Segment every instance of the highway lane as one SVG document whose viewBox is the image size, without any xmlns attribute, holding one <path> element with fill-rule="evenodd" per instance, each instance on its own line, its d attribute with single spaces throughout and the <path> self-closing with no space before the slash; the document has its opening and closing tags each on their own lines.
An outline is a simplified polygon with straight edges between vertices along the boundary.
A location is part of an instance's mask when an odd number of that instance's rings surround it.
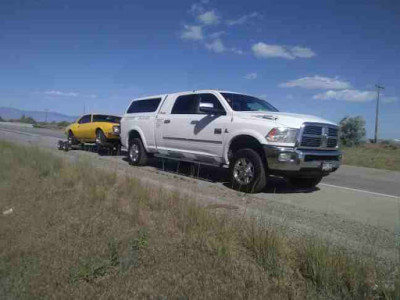
<svg viewBox="0 0 400 300">
<path fill-rule="evenodd" d="M 337 171 L 324 178 L 320 185 L 338 189 L 343 188 L 355 189 L 366 194 L 373 193 L 396 197 L 400 197 L 400 172 L 359 167 L 349 166 L 341 166 L 341 168 Z M 4 123 L 0 123 L 0 129 L 2 130 L 24 135 L 50 137 L 64 140 L 65 136 L 62 130 L 56 130 L 37 128 L 32 128 L 9 126 Z"/>
</svg>

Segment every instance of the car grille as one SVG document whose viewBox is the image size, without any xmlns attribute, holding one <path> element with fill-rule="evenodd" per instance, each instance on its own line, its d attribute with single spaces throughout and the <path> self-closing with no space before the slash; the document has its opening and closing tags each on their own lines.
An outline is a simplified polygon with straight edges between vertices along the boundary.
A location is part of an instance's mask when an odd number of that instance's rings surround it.
<svg viewBox="0 0 400 300">
<path fill-rule="evenodd" d="M 310 124 L 304 123 L 302 131 L 302 135 L 300 138 L 299 146 L 305 148 L 336 148 L 338 145 L 338 130 L 337 126 L 325 124 Z"/>
</svg>

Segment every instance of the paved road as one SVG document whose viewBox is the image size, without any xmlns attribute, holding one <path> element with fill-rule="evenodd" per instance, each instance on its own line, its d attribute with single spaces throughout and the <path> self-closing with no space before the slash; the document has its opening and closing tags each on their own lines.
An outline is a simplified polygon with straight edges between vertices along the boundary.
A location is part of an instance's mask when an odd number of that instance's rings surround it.
<svg viewBox="0 0 400 300">
<path fill-rule="evenodd" d="M 374 249 L 379 249 L 379 255 L 396 258 L 398 254 L 396 246 L 398 242 L 400 229 L 400 172 L 346 166 L 342 166 L 337 172 L 325 178 L 317 188 L 310 190 L 296 190 L 289 188 L 284 180 L 277 178 L 271 178 L 264 192 L 254 195 L 244 195 L 231 190 L 224 180 L 226 171 L 221 169 L 202 167 L 195 179 L 187 175 L 191 173 L 181 169 L 176 173 L 179 167 L 174 163 L 156 161 L 150 166 L 142 168 L 134 168 L 129 166 L 122 156 L 100 156 L 96 154 L 82 151 L 71 151 L 66 153 L 55 150 L 58 139 L 63 138 L 63 131 L 58 131 L 32 128 L 12 127 L 0 124 L 0 140 L 9 140 L 24 144 L 28 143 L 52 150 L 56 154 L 69 159 L 83 157 L 95 162 L 96 166 L 103 165 L 106 169 L 114 168 L 145 181 L 192 194 L 212 203 L 235 205 L 242 212 L 266 215 L 271 222 L 283 223 L 297 234 L 305 232 L 326 237 L 352 249 L 361 249 L 366 251 L 373 245 Z"/>
<path fill-rule="evenodd" d="M 342 166 L 338 171 L 323 179 L 322 186 L 341 189 L 343 188 L 356 189 L 358 192 L 367 194 L 374 193 L 395 197 L 400 197 L 400 172 L 396 172 L 369 168 L 349 166 Z M 64 131 L 36 128 L 22 127 L 8 126 L 7 123 L 0 123 L 0 130 L 7 131 L 33 137 L 41 136 L 46 137 L 53 137 L 59 139 L 65 139 Z"/>
</svg>

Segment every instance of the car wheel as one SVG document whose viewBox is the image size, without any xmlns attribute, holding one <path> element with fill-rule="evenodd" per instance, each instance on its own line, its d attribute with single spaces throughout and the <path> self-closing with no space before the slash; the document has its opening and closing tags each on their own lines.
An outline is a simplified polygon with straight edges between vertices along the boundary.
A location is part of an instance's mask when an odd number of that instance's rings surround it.
<svg viewBox="0 0 400 300">
<path fill-rule="evenodd" d="M 135 138 L 130 141 L 128 151 L 128 160 L 131 165 L 140 166 L 147 165 L 148 155 L 143 145 L 142 141 L 138 138 Z"/>
<path fill-rule="evenodd" d="M 289 179 L 291 185 L 296 188 L 312 188 L 319 184 L 322 179 L 322 177 L 308 178 L 304 178 L 294 177 Z"/>
<path fill-rule="evenodd" d="M 96 138 L 95 140 L 97 152 L 100 154 L 103 154 L 104 146 L 106 142 L 106 138 L 102 130 L 101 131 L 100 129 L 96 131 Z"/>
<path fill-rule="evenodd" d="M 232 161 L 230 163 L 230 179 L 233 189 L 249 193 L 256 193 L 261 192 L 264 188 L 266 184 L 266 179 L 265 168 L 262 160 L 260 156 L 257 152 L 252 149 L 243 149 L 236 152 L 233 157 Z"/>
<path fill-rule="evenodd" d="M 71 145 L 75 145 L 79 143 L 79 142 L 74 135 L 72 131 L 69 131 L 68 134 L 68 144 Z"/>
</svg>

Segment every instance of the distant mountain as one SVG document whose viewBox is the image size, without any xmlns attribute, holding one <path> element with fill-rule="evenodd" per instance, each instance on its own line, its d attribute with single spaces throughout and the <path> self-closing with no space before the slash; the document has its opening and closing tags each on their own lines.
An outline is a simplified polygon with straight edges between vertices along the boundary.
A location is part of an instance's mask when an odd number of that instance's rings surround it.
<svg viewBox="0 0 400 300">
<path fill-rule="evenodd" d="M 18 119 L 22 117 L 22 115 L 33 118 L 34 119 L 39 122 L 44 122 L 46 119 L 46 112 L 42 111 L 26 111 L 13 108 L 5 107 L 0 107 L 0 115 L 3 119 L 7 120 L 12 119 Z M 75 121 L 77 117 L 75 116 L 70 116 L 55 112 L 49 112 L 51 111 L 47 112 L 47 121 L 49 122 L 53 122 L 53 121 L 57 122 L 64 121 L 71 122 Z"/>
</svg>

